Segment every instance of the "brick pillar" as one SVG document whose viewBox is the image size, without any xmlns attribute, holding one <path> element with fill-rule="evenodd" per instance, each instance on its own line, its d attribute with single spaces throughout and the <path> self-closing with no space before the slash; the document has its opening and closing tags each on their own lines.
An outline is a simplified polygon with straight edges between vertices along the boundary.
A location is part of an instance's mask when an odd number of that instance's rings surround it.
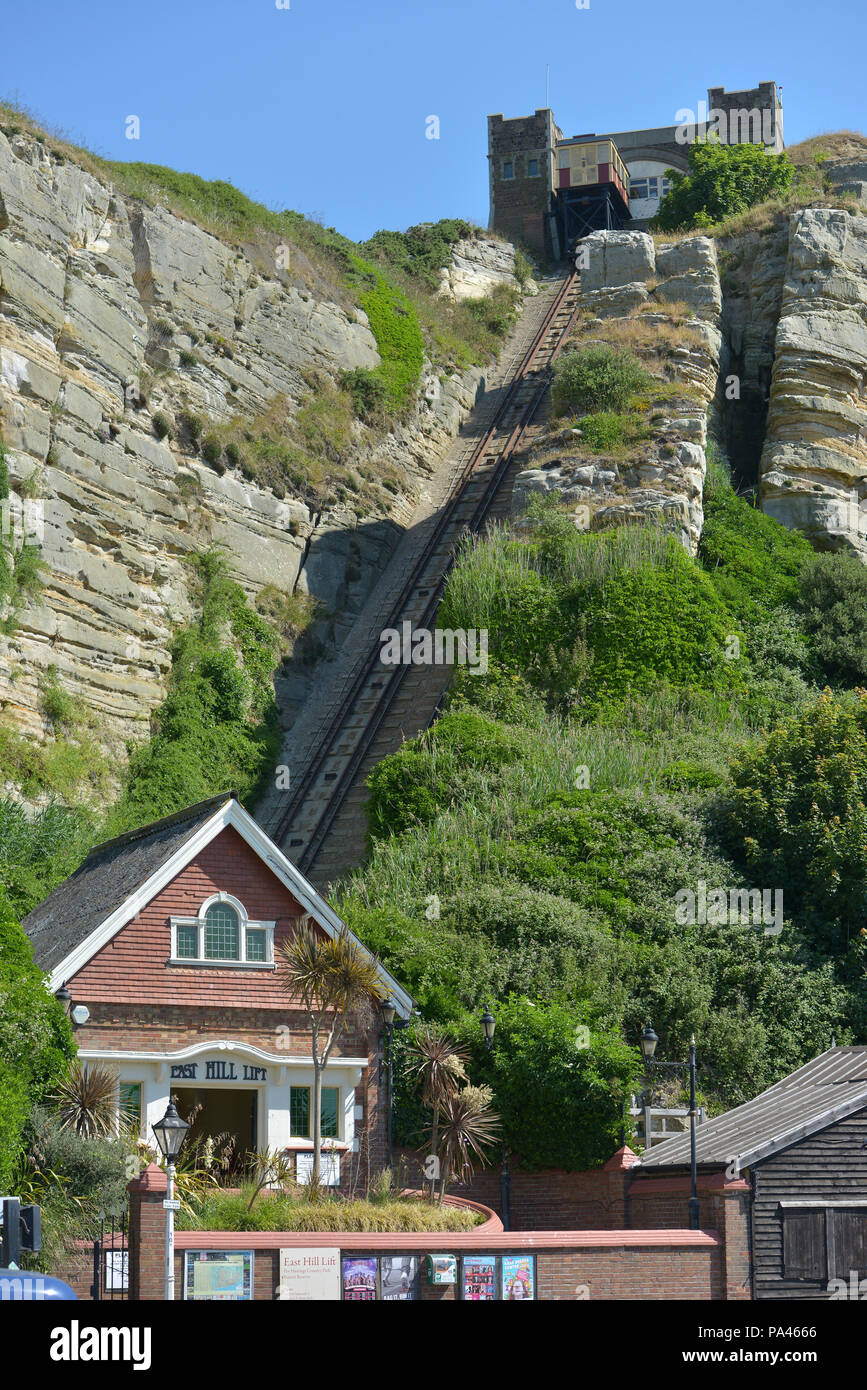
<svg viewBox="0 0 867 1390">
<path fill-rule="evenodd" d="M 714 1224 L 724 1238 L 724 1270 L 725 1288 L 724 1297 L 728 1300 L 750 1300 L 752 1296 L 750 1264 L 750 1232 L 751 1190 L 750 1185 L 745 1179 L 725 1179 L 713 1194 L 714 1208 Z"/>
<path fill-rule="evenodd" d="M 632 1166 L 638 1162 L 638 1158 L 628 1145 L 624 1145 L 603 1165 L 602 1172 L 606 1174 L 607 1188 L 607 1229 L 625 1229 L 629 1226 L 627 1197 L 628 1189 L 628 1173 Z"/>
<path fill-rule="evenodd" d="M 155 1163 L 151 1163 L 139 1176 L 128 1184 L 129 1202 L 129 1280 L 130 1298 L 134 1300 L 160 1300 L 164 1299 L 166 1214 L 162 1204 L 167 1192 L 167 1175 Z"/>
</svg>

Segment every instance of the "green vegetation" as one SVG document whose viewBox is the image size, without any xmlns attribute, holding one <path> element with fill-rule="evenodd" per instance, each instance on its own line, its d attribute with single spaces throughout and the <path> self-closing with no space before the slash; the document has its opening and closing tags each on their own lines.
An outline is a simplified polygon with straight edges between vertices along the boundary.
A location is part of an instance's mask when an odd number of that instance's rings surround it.
<svg viewBox="0 0 867 1390">
<path fill-rule="evenodd" d="M 414 400 L 423 362 L 424 342 L 417 316 L 407 295 L 372 266 L 355 255 L 350 255 L 350 261 L 358 282 L 363 286 L 360 301 L 376 340 L 381 363 L 374 371 L 384 386 L 387 405 L 394 414 L 403 413 Z"/>
<path fill-rule="evenodd" d="M 421 224 L 410 228 L 405 232 L 381 230 L 362 246 L 362 252 L 368 259 L 400 271 L 405 275 L 416 278 L 434 292 L 439 286 L 439 271 L 449 265 L 454 244 L 473 235 L 474 230 L 471 224 L 461 219 L 444 219 L 436 223 Z"/>
<path fill-rule="evenodd" d="M 733 762 L 731 794 L 725 809 L 725 833 L 734 853 L 748 866 L 751 873 L 784 885 L 790 908 L 804 924 L 814 948 L 840 959 L 855 946 L 860 960 L 867 874 L 867 697 L 863 694 L 836 697 L 827 690 L 814 705 L 783 722 L 755 747 L 744 750 Z M 859 1015 L 863 1027 L 867 1022 L 862 990 Z"/>
<path fill-rule="evenodd" d="M 672 187 L 661 201 L 658 212 L 652 223 L 654 228 L 662 232 L 713 227 L 730 217 L 771 199 L 784 200 L 796 175 L 794 166 L 786 153 L 774 154 L 766 151 L 763 144 L 731 145 L 710 141 L 692 143 L 688 150 L 689 173 L 670 169 L 666 171 Z"/>
<path fill-rule="evenodd" d="M 858 915 L 865 890 L 867 727 L 861 701 L 845 690 L 820 695 L 833 673 L 833 656 L 803 618 L 813 560 L 809 546 L 735 494 L 721 460 L 713 460 L 706 496 L 707 528 L 698 562 L 654 527 L 629 527 L 588 536 L 555 507 L 539 505 L 521 532 L 497 530 L 466 546 L 448 581 L 439 626 L 488 628 L 488 675 L 458 670 L 438 723 L 377 766 L 369 777 L 371 857 L 343 886 L 338 906 L 347 921 L 411 990 L 427 1020 L 446 1027 L 466 1051 L 480 1086 L 490 1086 L 507 1145 L 526 1167 L 581 1168 L 603 1162 L 618 1144 L 628 1098 L 642 1071 L 634 1046 L 648 1017 L 664 1039 L 664 1057 L 683 1056 L 693 1030 L 699 1038 L 704 1100 L 713 1110 L 741 1102 L 829 1045 L 864 1035 L 863 987 L 867 950 Z M 710 887 L 784 889 L 784 930 L 765 935 L 761 924 L 678 921 L 675 895 L 704 881 Z M 402 1038 L 396 1050 L 396 1129 L 401 1140 L 417 1145 L 424 1128 Z M 485 1052 L 477 1017 L 492 1002 L 498 1019 L 495 1047 Z"/>
<path fill-rule="evenodd" d="M 316 1201 L 304 1200 L 302 1188 L 298 1195 L 276 1194 L 260 1195 L 249 1209 L 246 1196 L 213 1190 L 192 1206 L 192 1210 L 178 1213 L 178 1230 L 207 1230 L 364 1231 L 377 1232 L 400 1231 L 469 1231 L 482 1220 L 479 1214 L 465 1208 L 432 1206 L 417 1199 L 405 1198 L 381 1202 L 325 1196 Z"/>
<path fill-rule="evenodd" d="M 810 555 L 801 572 L 799 602 L 806 630 L 818 659 L 832 684 L 867 686 L 867 568 L 853 554 L 823 554 Z"/>
<path fill-rule="evenodd" d="M 556 365 L 552 393 L 553 402 L 560 412 L 622 412 L 636 393 L 648 385 L 647 375 L 634 355 L 623 349 L 600 345 L 580 349 L 563 355 Z"/>
<path fill-rule="evenodd" d="M 9 1193 L 13 1172 L 19 1160 L 23 1132 L 32 1110 L 59 1079 L 74 1051 L 71 1029 L 62 1006 L 44 988 L 42 973 L 34 963 L 31 944 L 14 917 L 4 891 L 0 890 L 0 1055 L 0 1188 Z"/>
</svg>

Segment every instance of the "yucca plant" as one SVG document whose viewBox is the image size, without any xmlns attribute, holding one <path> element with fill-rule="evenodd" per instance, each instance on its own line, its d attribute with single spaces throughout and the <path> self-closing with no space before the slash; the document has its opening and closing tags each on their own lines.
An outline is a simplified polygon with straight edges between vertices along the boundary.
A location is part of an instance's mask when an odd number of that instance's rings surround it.
<svg viewBox="0 0 867 1390">
<path fill-rule="evenodd" d="M 55 1089 L 54 1100 L 61 1127 L 73 1129 L 80 1137 L 87 1139 L 103 1138 L 115 1135 L 118 1128 L 116 1078 L 113 1072 L 99 1063 L 87 1064 L 75 1059 L 71 1065 L 69 1071 Z"/>
<path fill-rule="evenodd" d="M 489 1087 L 466 1086 L 460 1091 L 445 1098 L 442 1108 L 440 1203 L 442 1203 L 448 1180 L 455 1179 L 468 1184 L 474 1173 L 473 1158 L 485 1163 L 488 1150 L 501 1135 L 500 1117 L 490 1109 L 491 1092 Z"/>
<path fill-rule="evenodd" d="M 332 938 L 303 921 L 281 951 L 285 968 L 280 980 L 295 1005 L 300 1004 L 310 1026 L 313 1069 L 313 1167 L 308 1191 L 311 1197 L 320 1193 L 322 1135 L 321 1130 L 321 1100 L 323 1072 L 335 1044 L 343 1034 L 350 1014 L 367 1005 L 381 1000 L 384 994 L 376 961 L 345 931 Z"/>
<path fill-rule="evenodd" d="M 426 1025 L 420 1028 L 413 1043 L 408 1050 L 406 1068 L 408 1076 L 421 1086 L 421 1100 L 432 1112 L 429 1154 L 439 1160 L 439 1121 L 446 1102 L 458 1093 L 461 1083 L 466 1080 L 467 1053 L 446 1033 L 433 1026 Z M 437 1173 L 435 1168 L 431 1175 L 430 1201 L 434 1201 L 436 1191 Z"/>
</svg>

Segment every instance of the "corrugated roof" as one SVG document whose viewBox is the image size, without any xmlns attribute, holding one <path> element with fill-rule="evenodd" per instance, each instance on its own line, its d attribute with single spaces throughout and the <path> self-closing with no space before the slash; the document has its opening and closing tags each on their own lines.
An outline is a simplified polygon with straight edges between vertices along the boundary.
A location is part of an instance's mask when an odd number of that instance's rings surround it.
<svg viewBox="0 0 867 1390">
<path fill-rule="evenodd" d="M 42 970 L 50 972 L 114 912 L 195 833 L 199 827 L 232 798 L 232 792 L 219 795 L 95 847 L 77 870 L 24 918 L 22 925 L 32 942 L 35 960 Z"/>
<path fill-rule="evenodd" d="M 696 1127 L 696 1159 L 699 1165 L 727 1165 L 736 1160 L 741 1169 L 867 1106 L 867 1047 L 833 1047 L 748 1102 Z M 690 1162 L 690 1137 L 688 1132 L 656 1145 L 644 1153 L 636 1166 L 643 1169 L 682 1166 Z"/>
</svg>

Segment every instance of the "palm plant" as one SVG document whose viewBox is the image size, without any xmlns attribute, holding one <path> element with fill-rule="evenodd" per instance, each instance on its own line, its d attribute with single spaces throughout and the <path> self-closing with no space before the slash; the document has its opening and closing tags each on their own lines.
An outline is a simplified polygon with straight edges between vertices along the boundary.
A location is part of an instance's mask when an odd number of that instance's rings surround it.
<svg viewBox="0 0 867 1390">
<path fill-rule="evenodd" d="M 81 1137 L 86 1139 L 103 1138 L 116 1134 L 118 1125 L 117 1108 L 117 1082 L 114 1073 L 99 1063 L 87 1064 L 75 1059 L 67 1074 L 55 1088 L 54 1099 L 62 1128 L 71 1128 Z"/>
<path fill-rule="evenodd" d="M 439 1128 L 440 1116 L 448 1099 L 457 1095 L 462 1081 L 466 1080 L 467 1053 L 455 1044 L 451 1037 L 434 1026 L 427 1025 L 420 1028 L 408 1052 L 407 1073 L 421 1088 L 422 1102 L 433 1111 L 429 1153 L 439 1161 Z M 435 1166 L 431 1175 L 430 1201 L 434 1201 L 438 1173 Z"/>
<path fill-rule="evenodd" d="M 380 1001 L 384 995 L 376 959 L 363 950 L 345 929 L 332 938 L 303 921 L 291 939 L 282 948 L 281 953 L 285 967 L 280 982 L 295 1004 L 300 1004 L 310 1026 L 313 1069 L 313 1163 L 309 1192 L 312 1196 L 320 1191 L 321 1156 L 321 1103 L 323 1072 L 333 1048 L 345 1030 L 349 1015 L 366 1005 Z"/>
<path fill-rule="evenodd" d="M 442 1108 L 440 1204 L 443 1200 L 447 1182 L 453 1178 L 467 1184 L 473 1177 L 473 1157 L 485 1163 L 486 1152 L 499 1137 L 501 1128 L 499 1116 L 490 1109 L 491 1092 L 488 1087 L 466 1086 L 460 1091 L 445 1098 Z"/>
</svg>

